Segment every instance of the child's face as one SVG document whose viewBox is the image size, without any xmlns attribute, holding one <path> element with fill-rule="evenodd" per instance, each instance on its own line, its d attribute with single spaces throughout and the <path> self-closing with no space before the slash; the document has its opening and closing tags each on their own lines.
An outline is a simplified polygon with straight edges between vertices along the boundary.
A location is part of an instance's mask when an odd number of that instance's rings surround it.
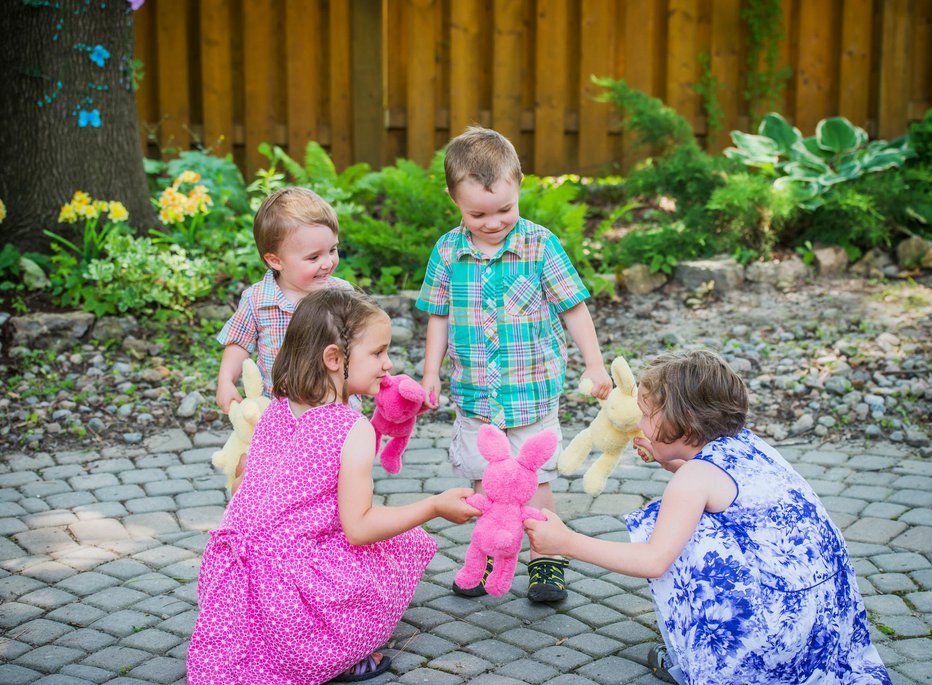
<svg viewBox="0 0 932 685">
<path fill-rule="evenodd" d="M 324 286 L 339 263 L 338 238 L 329 227 L 318 224 L 304 224 L 292 231 L 281 243 L 276 253 L 268 253 L 263 257 L 269 266 L 279 272 L 279 286 L 287 293 L 303 295 Z"/>
<path fill-rule="evenodd" d="M 655 461 L 662 466 L 676 460 L 691 459 L 698 451 L 697 447 L 686 444 L 684 438 L 680 438 L 671 443 L 660 442 L 656 437 L 662 421 L 662 416 L 648 394 L 642 392 L 638 394 L 638 405 L 642 415 L 638 426 L 651 443 L 651 451 Z"/>
<path fill-rule="evenodd" d="M 391 340 L 391 326 L 389 318 L 383 314 L 371 318 L 357 335 L 352 344 L 350 351 L 349 371 L 347 381 L 349 394 L 374 395 L 379 391 L 381 380 L 393 367 L 388 351 Z"/>
<path fill-rule="evenodd" d="M 451 196 L 454 202 L 461 211 L 464 224 L 469 231 L 475 244 L 481 249 L 499 249 L 519 219 L 519 184 L 512 179 L 500 179 L 492 185 L 491 192 L 486 190 L 481 183 L 471 178 L 466 178 L 458 184 Z"/>
</svg>

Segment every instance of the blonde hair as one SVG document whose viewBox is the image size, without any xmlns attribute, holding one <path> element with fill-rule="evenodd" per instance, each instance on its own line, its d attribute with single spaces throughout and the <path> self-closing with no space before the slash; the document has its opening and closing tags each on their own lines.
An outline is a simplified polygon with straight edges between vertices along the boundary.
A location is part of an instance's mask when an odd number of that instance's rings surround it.
<svg viewBox="0 0 932 685">
<path fill-rule="evenodd" d="M 649 362 L 639 377 L 639 393 L 649 399 L 655 415 L 659 413 L 661 418 L 655 438 L 660 442 L 671 443 L 683 437 L 688 445 L 701 445 L 722 436 L 734 436 L 745 426 L 748 408 L 748 393 L 744 382 L 720 356 L 710 351 L 688 351 L 662 354 Z"/>
<path fill-rule="evenodd" d="M 327 402 L 332 397 L 339 397 L 345 403 L 348 398 L 346 380 L 353 341 L 370 319 L 378 315 L 388 316 L 370 297 L 359 291 L 335 288 L 316 290 L 304 297 L 299 303 L 288 326 L 282 347 L 277 356 L 272 368 L 273 395 L 277 398 L 286 397 L 298 403 L 314 406 Z M 344 382 L 342 388 L 336 387 L 323 360 L 324 350 L 335 343 L 342 350 L 344 359 Z"/>
<path fill-rule="evenodd" d="M 264 200 L 256 214 L 253 227 L 254 238 L 261 258 L 265 263 L 265 255 L 269 253 L 276 254 L 282 243 L 294 230 L 304 225 L 322 225 L 330 228 L 336 236 L 339 231 L 337 215 L 333 208 L 317 194 L 309 189 L 301 187 L 285 187 L 271 194 Z"/>
<path fill-rule="evenodd" d="M 455 196 L 456 187 L 466 178 L 470 178 L 480 183 L 486 191 L 491 191 L 492 186 L 502 178 L 513 180 L 520 186 L 523 176 L 519 157 L 512 143 L 505 136 L 493 130 L 474 126 L 467 128 L 465 132 L 451 140 L 446 149 L 444 166 L 447 188 L 451 196 Z"/>
</svg>

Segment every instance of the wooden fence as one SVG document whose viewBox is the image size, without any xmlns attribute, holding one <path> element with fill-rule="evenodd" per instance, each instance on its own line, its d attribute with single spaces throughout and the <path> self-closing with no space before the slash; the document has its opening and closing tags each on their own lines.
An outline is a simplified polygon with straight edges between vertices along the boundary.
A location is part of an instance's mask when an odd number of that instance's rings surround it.
<svg viewBox="0 0 932 685">
<path fill-rule="evenodd" d="M 632 86 L 659 97 L 688 119 L 707 148 L 718 151 L 728 144 L 728 130 L 750 128 L 750 117 L 745 97 L 748 29 L 740 13 L 752 0 L 198 0 L 148 0 L 135 16 L 137 57 L 143 61 L 144 78 L 138 92 L 138 112 L 147 154 L 156 157 L 201 144 L 217 153 L 231 152 L 248 175 L 267 164 L 256 148 L 262 142 L 279 144 L 299 160 L 309 139 L 325 145 L 339 168 L 361 160 L 377 167 L 403 156 L 425 164 L 436 150 L 474 121 L 497 129 L 514 141 L 527 172 L 598 174 L 627 159 L 630 153 L 613 107 L 592 100 L 598 90 L 589 75 L 623 78 Z M 775 107 L 809 135 L 821 118 L 841 113 L 876 137 L 897 137 L 932 106 L 932 0 L 782 0 L 783 38 L 779 45 L 779 65 L 793 70 Z M 694 88 L 703 72 L 699 58 L 708 56 L 708 72 L 720 85 L 716 95 L 725 119 L 720 131 L 708 131 L 703 99 Z"/>
</svg>

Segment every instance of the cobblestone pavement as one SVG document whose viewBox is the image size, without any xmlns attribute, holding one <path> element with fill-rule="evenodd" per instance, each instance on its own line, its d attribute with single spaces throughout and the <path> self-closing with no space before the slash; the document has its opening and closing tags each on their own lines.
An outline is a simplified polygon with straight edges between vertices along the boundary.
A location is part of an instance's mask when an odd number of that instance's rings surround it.
<svg viewBox="0 0 932 685">
<path fill-rule="evenodd" d="M 186 646 L 197 615 L 196 584 L 200 553 L 225 504 L 224 478 L 213 471 L 209 457 L 226 436 L 200 432 L 192 440 L 180 430 L 167 430 L 140 446 L 112 446 L 89 452 L 12 454 L 0 457 L 0 683 L 56 685 L 92 683 L 184 683 Z M 463 599 L 447 590 L 465 554 L 471 528 L 441 522 L 430 525 L 440 548 L 386 652 L 394 657 L 393 672 L 370 682 L 497 685 L 531 684 L 578 685 L 625 683 L 657 685 L 645 665 L 648 646 L 659 639 L 647 583 L 573 561 L 569 570 L 570 599 L 555 607 L 530 604 L 524 597 L 528 577 L 521 563 L 511 592 L 502 598 Z M 861 447 L 799 444 L 781 448 L 819 493 L 848 541 L 872 624 L 871 634 L 896 683 L 932 683 L 932 463 L 905 447 L 877 443 Z M 558 508 L 578 531 L 614 539 L 626 539 L 622 516 L 660 494 L 668 473 L 636 462 L 627 457 L 599 498 L 584 494 L 579 477 L 556 481 Z M 448 425 L 420 425 L 398 477 L 377 473 L 375 492 L 385 503 L 397 505 L 463 482 L 451 477 L 445 454 Z"/>
</svg>

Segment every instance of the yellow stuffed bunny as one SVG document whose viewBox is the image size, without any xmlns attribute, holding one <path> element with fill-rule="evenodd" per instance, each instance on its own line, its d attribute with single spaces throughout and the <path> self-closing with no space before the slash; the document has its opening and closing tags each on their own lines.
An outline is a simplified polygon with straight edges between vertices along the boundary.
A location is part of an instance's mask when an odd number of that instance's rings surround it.
<svg viewBox="0 0 932 685">
<path fill-rule="evenodd" d="M 241 457 L 247 452 L 257 423 L 261 415 L 270 403 L 270 400 L 262 395 L 263 386 L 261 373 L 253 360 L 245 359 L 242 375 L 245 397 L 242 402 L 231 402 L 228 416 L 233 427 L 233 432 L 222 448 L 212 455 L 212 464 L 227 475 L 227 489 L 232 492 L 232 487 Z"/>
<path fill-rule="evenodd" d="M 600 400 L 601 410 L 589 426 L 577 435 L 559 457 L 558 468 L 561 474 L 568 475 L 577 470 L 593 448 L 600 449 L 603 453 L 584 474 L 583 484 L 585 491 L 594 497 L 602 492 L 608 477 L 617 463 L 623 450 L 634 437 L 643 435 L 637 426 L 642 416 L 637 404 L 637 388 L 634 377 L 624 357 L 618 357 L 612 362 L 611 370 L 616 386 L 605 400 Z M 590 379 L 583 379 L 579 390 L 584 394 L 590 394 L 592 386 Z"/>
</svg>

